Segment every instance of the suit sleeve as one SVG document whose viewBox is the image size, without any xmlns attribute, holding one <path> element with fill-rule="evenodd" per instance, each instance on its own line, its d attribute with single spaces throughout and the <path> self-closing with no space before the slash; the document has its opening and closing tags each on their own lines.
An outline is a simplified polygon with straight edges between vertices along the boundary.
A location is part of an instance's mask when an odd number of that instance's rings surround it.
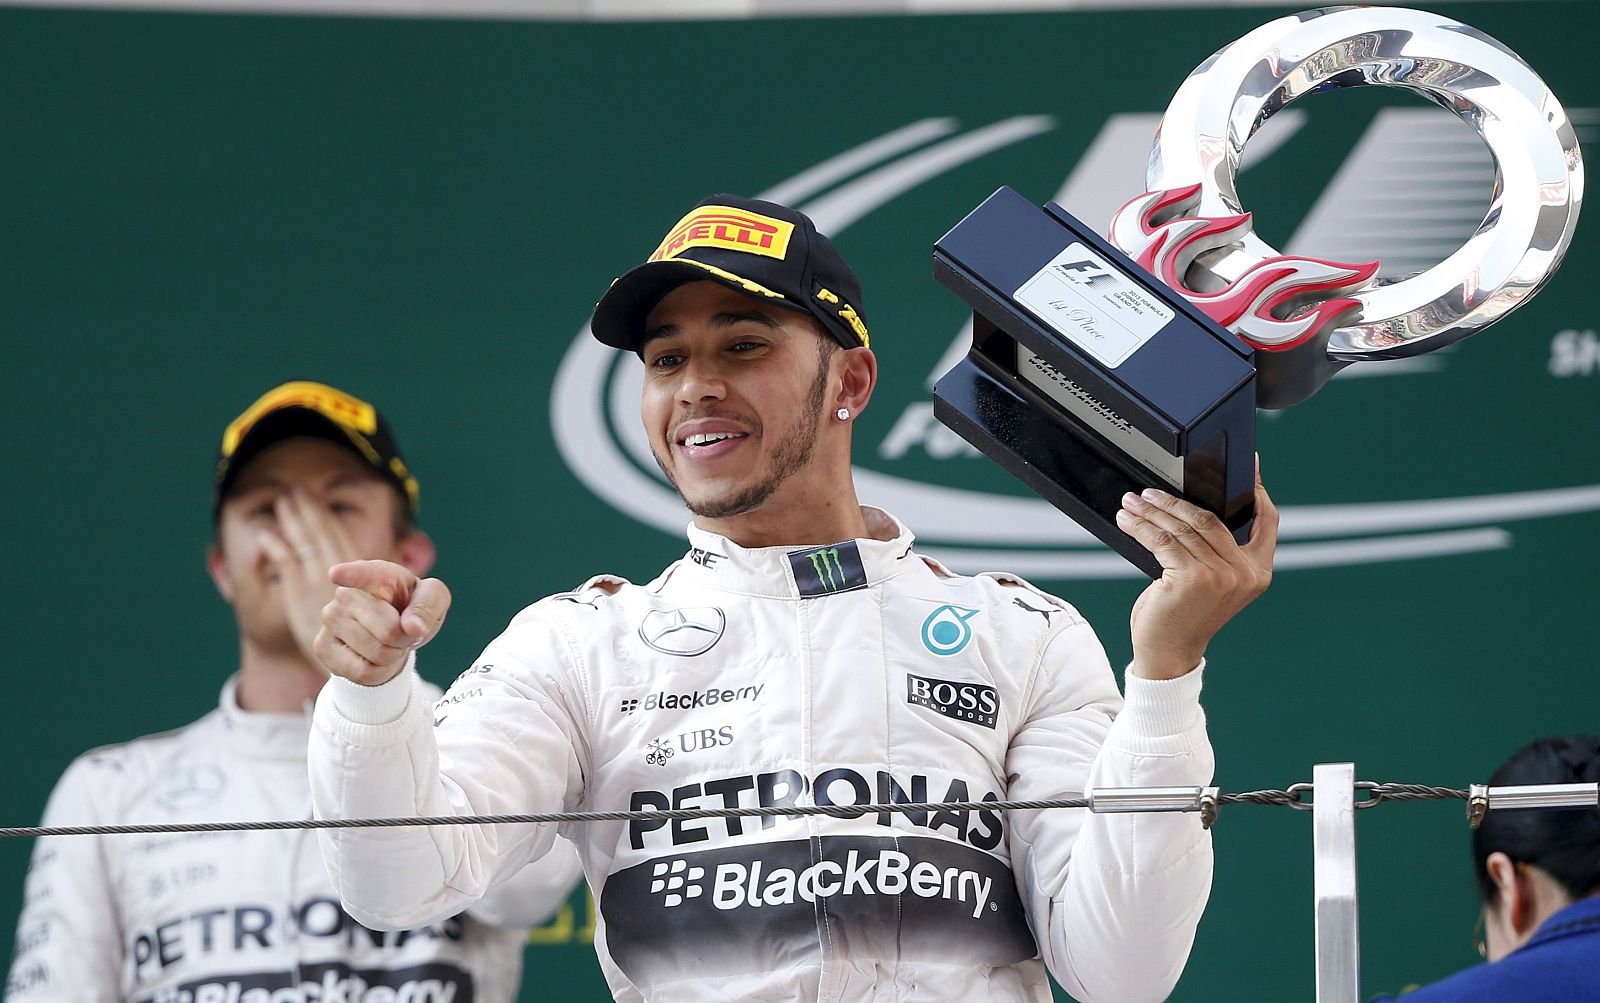
<svg viewBox="0 0 1600 1003">
<path fill-rule="evenodd" d="M 1009 838 L 1013 862 L 1041 953 L 1054 976 L 1072 996 L 1087 1003 L 1163 1000 L 1170 994 L 1186 963 L 1212 881 L 1211 839 L 1194 813 L 1094 814 L 1080 808 L 1015 813 Z M 1024 799 L 1067 798 L 1095 788 L 1209 785 L 1215 764 L 1198 699 L 1204 664 L 1176 680 L 1154 681 L 1128 676 L 1125 703 L 1119 696 L 1103 650 L 1088 624 L 1078 619 L 1046 640 L 1029 685 L 1025 718 L 1008 752 L 1009 797 Z"/>
<path fill-rule="evenodd" d="M 12 965 L 7 982 L 6 999 L 12 1003 L 85 1003 L 114 1003 L 121 1000 L 122 941 L 120 913 L 105 855 L 103 838 L 96 836 L 41 837 L 35 845 L 26 881 Z M 48 801 L 42 825 L 80 825 L 101 823 L 95 795 L 97 774 L 107 768 L 86 757 L 75 762 L 61 778 Z"/>
<path fill-rule="evenodd" d="M 314 811 L 319 818 L 471 815 L 566 810 L 582 801 L 587 710 L 583 694 L 573 692 L 577 656 L 559 626 L 540 617 L 535 606 L 516 619 L 431 708 L 412 665 L 383 686 L 365 687 L 334 677 L 318 697 L 310 746 L 309 765 Z M 546 856 L 556 839 L 555 826 L 544 824 L 460 824 L 420 827 L 324 829 L 318 832 L 329 876 L 351 915 L 370 927 L 400 929 L 435 922 L 466 909 L 529 862 Z"/>
<path fill-rule="evenodd" d="M 525 865 L 505 880 L 495 885 L 469 910 L 475 918 L 492 926 L 518 928 L 538 926 L 548 921 L 568 898 L 581 881 L 582 869 L 575 847 L 564 838 L 558 838 L 547 854 Z"/>
</svg>

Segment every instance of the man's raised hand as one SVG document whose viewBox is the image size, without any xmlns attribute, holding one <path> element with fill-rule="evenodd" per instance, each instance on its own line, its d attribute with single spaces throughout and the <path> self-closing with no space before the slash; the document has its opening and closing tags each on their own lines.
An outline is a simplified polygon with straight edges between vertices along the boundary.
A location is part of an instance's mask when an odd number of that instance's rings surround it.
<svg viewBox="0 0 1600 1003">
<path fill-rule="evenodd" d="M 1216 515 L 1163 491 L 1152 490 L 1140 495 L 1127 494 L 1117 515 L 1118 526 L 1152 552 L 1162 566 L 1164 574 L 1144 591 L 1135 604 L 1131 619 L 1134 660 L 1130 672 L 1144 678 L 1165 679 L 1185 674 L 1199 663 L 1211 638 L 1229 620 L 1266 589 L 1270 582 L 1280 514 L 1262 485 L 1258 466 L 1255 489 L 1255 517 L 1249 541 L 1241 547 Z"/>
<path fill-rule="evenodd" d="M 360 559 L 361 554 L 338 519 L 321 504 L 313 501 L 302 490 L 292 489 L 282 493 L 274 502 L 277 532 L 264 531 L 262 545 L 277 574 L 288 624 L 297 643 L 308 658 L 320 662 L 315 650 L 315 640 L 322 627 L 322 610 L 334 595 L 335 588 L 329 577 L 331 566 Z"/>
<path fill-rule="evenodd" d="M 329 576 L 336 587 L 333 600 L 322 609 L 323 626 L 314 643 L 317 656 L 335 674 L 363 685 L 378 685 L 391 680 L 404 666 L 409 652 L 429 642 L 442 626 L 452 598 L 446 586 L 436 578 L 421 579 L 403 566 L 388 561 L 368 560 L 335 565 Z"/>
</svg>

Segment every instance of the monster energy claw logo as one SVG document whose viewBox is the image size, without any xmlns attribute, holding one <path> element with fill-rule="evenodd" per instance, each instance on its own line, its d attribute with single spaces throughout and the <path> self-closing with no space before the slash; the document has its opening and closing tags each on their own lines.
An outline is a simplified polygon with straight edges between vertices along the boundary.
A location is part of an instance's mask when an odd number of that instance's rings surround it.
<svg viewBox="0 0 1600 1003">
<path fill-rule="evenodd" d="M 867 582 L 858 547 L 853 541 L 840 544 L 793 552 L 788 554 L 797 590 L 802 597 L 822 596 L 864 587 Z"/>
<path fill-rule="evenodd" d="M 836 591 L 843 585 L 843 572 L 839 562 L 839 551 L 837 547 L 812 552 L 808 555 L 820 583 L 829 591 Z"/>
</svg>

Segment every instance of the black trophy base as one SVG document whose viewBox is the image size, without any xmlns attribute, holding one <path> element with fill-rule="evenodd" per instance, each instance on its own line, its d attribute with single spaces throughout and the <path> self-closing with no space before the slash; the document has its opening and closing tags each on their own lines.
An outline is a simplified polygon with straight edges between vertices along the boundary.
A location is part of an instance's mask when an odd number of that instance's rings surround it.
<svg viewBox="0 0 1600 1003">
<path fill-rule="evenodd" d="M 1042 210 L 1009 188 L 1001 188 L 934 244 L 933 276 L 973 308 L 973 344 L 966 358 L 936 384 L 935 416 L 1149 576 L 1162 574 L 1155 557 L 1115 525 L 1123 494 L 1157 486 L 1217 515 L 1241 544 L 1248 538 L 1254 503 L 1255 375 L 1250 348 L 1054 203 Z"/>
<path fill-rule="evenodd" d="M 1093 446 L 1100 438 L 1039 398 L 1036 392 L 1015 377 L 986 370 L 968 356 L 940 379 L 933 393 L 934 415 L 943 423 L 1151 578 L 1159 578 L 1163 570 L 1153 555 L 1114 523 L 1124 494 L 1154 486 L 1150 477 L 1127 466 L 1113 453 Z"/>
</svg>

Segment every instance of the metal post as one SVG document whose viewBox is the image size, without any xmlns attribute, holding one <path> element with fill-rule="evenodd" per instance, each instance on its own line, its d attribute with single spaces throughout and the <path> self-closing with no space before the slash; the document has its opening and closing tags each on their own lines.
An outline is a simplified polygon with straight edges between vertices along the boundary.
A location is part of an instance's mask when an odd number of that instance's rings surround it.
<svg viewBox="0 0 1600 1003">
<path fill-rule="evenodd" d="M 1531 808 L 1583 808 L 1600 804 L 1600 783 L 1572 783 L 1568 784 L 1547 784 L 1491 787 L 1487 788 L 1488 808 L 1492 810 Z"/>
<path fill-rule="evenodd" d="M 1359 1003 L 1359 947 L 1353 763 L 1317 764 L 1313 772 L 1313 828 L 1316 959 L 1316 1003 Z"/>
<path fill-rule="evenodd" d="M 1200 787 L 1130 787 L 1126 788 L 1108 788 L 1087 791 L 1090 811 L 1098 813 L 1161 812 L 1192 812 L 1200 810 L 1200 801 L 1203 791 Z"/>
</svg>

